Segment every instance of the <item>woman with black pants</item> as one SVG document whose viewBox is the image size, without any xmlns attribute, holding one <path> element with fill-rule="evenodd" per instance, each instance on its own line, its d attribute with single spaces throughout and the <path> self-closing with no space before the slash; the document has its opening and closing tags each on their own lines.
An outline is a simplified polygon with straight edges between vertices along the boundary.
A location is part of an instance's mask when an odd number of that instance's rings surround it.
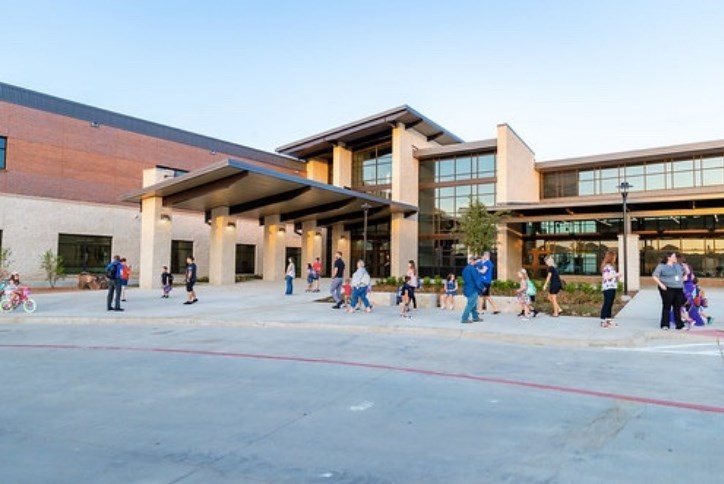
<svg viewBox="0 0 724 484">
<path fill-rule="evenodd" d="M 612 251 L 607 251 L 604 257 L 600 267 L 602 275 L 602 282 L 603 304 L 600 316 L 601 320 L 600 324 L 602 328 L 611 328 L 617 326 L 612 317 L 612 310 L 617 288 L 619 276 L 616 270 L 615 263 L 616 254 Z"/>
<path fill-rule="evenodd" d="M 677 254 L 674 252 L 667 252 L 662 258 L 660 262 L 655 269 L 652 275 L 653 280 L 657 283 L 662 301 L 662 310 L 660 323 L 661 329 L 668 330 L 670 325 L 670 313 L 673 307 L 675 325 L 677 330 L 683 329 L 684 325 L 681 319 L 681 308 L 684 302 L 683 285 L 683 270 L 681 266 L 677 261 Z"/>
</svg>

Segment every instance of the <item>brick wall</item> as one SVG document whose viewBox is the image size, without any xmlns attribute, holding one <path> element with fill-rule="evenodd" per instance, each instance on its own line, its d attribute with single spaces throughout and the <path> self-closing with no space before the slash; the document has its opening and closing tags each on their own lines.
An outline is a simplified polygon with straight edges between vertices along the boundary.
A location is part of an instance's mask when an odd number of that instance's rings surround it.
<svg viewBox="0 0 724 484">
<path fill-rule="evenodd" d="M 142 187 L 142 170 L 160 165 L 190 171 L 224 159 L 237 157 L 222 153 L 211 154 L 208 150 L 126 131 L 102 125 L 96 129 L 88 122 L 0 101 L 0 136 L 7 136 L 6 169 L 0 171 L 0 192 L 4 193 L 110 204 L 122 204 L 118 200 L 121 195 Z M 300 164 L 300 170 L 276 166 L 248 159 L 241 160 L 304 177 L 304 166 Z"/>
</svg>

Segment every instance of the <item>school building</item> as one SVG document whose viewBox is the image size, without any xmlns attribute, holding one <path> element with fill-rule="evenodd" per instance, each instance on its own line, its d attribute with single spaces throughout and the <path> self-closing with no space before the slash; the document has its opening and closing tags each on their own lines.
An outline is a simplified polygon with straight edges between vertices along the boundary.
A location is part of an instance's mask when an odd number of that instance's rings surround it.
<svg viewBox="0 0 724 484">
<path fill-rule="evenodd" d="M 628 182 L 626 247 L 629 289 L 638 289 L 641 277 L 648 277 L 663 250 L 680 250 L 700 277 L 722 277 L 724 250 L 724 140 L 711 141 L 560 160 L 539 161 L 524 140 L 507 124 L 497 125 L 494 138 L 466 142 L 411 107 L 405 105 L 283 145 L 271 153 L 0 83 L 0 247 L 11 250 L 11 266 L 29 280 L 43 280 L 39 258 L 48 249 L 63 255 L 67 273 L 99 272 L 114 253 L 127 257 L 142 288 L 159 286 L 161 265 L 182 273 L 187 254 L 196 256 L 200 274 L 214 284 L 233 283 L 237 274 L 256 274 L 268 280 L 282 280 L 287 258 L 293 257 L 301 274 L 302 265 L 320 256 L 328 274 L 333 252 L 340 250 L 348 262 L 364 256 L 373 276 L 404 275 L 408 260 L 416 260 L 423 276 L 461 271 L 468 253 L 453 229 L 472 197 L 483 201 L 491 211 L 506 210 L 510 214 L 498 228 L 497 278 L 513 279 L 520 266 L 541 277 L 544 257 L 553 254 L 563 274 L 594 277 L 602 254 L 608 250 L 623 251 L 624 223 L 620 185 Z"/>
</svg>

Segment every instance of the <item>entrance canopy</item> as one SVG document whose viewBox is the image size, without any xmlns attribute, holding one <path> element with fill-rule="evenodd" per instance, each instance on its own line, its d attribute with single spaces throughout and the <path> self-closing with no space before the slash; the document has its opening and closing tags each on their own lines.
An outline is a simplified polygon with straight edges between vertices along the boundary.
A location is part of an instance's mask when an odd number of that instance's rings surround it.
<svg viewBox="0 0 724 484">
<path fill-rule="evenodd" d="M 308 221 L 316 221 L 317 226 L 328 226 L 339 223 L 352 224 L 363 220 L 365 203 L 369 221 L 384 220 L 394 213 L 402 213 L 408 216 L 417 212 L 417 207 L 347 189 L 334 186 L 236 160 L 229 159 L 183 175 L 170 179 L 123 196 L 122 201 L 138 203 L 147 198 L 160 197 L 165 207 L 206 212 L 218 207 L 229 207 L 229 216 L 259 218 L 263 224 L 263 217 L 280 214 L 281 222 L 292 223 Z"/>
</svg>

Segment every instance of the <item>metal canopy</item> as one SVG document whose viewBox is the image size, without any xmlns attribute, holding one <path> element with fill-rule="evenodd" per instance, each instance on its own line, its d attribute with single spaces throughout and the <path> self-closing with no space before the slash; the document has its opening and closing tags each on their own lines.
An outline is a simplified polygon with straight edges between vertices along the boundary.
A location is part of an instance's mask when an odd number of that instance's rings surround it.
<svg viewBox="0 0 724 484">
<path fill-rule="evenodd" d="M 280 215 L 282 222 L 292 223 L 315 220 L 320 227 L 340 223 L 352 223 L 364 217 L 363 202 L 369 204 L 368 217 L 370 221 L 386 219 L 393 213 L 403 213 L 407 216 L 418 212 L 417 207 L 351 190 L 322 183 L 236 160 L 225 160 L 175 178 L 170 179 L 135 192 L 124 195 L 121 201 L 139 203 L 144 199 L 152 197 L 162 197 L 164 205 L 170 208 L 206 212 L 218 207 L 229 207 L 231 215 L 262 219 L 271 215 Z"/>
</svg>

